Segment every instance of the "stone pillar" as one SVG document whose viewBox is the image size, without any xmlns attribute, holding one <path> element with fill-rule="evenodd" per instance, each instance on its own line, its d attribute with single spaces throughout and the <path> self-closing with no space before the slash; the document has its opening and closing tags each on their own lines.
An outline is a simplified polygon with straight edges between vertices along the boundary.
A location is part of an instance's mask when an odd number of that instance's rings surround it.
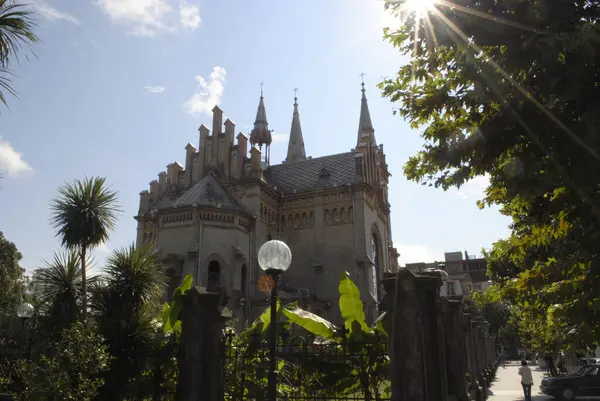
<svg viewBox="0 0 600 401">
<path fill-rule="evenodd" d="M 222 338 L 225 323 L 229 317 L 229 313 L 220 311 L 220 295 L 206 292 L 203 288 L 193 287 L 183 297 L 183 307 L 180 315 L 182 326 L 179 354 L 179 380 L 176 391 L 176 401 L 219 401 L 223 398 L 224 356 Z"/>
<path fill-rule="evenodd" d="M 467 351 L 465 339 L 465 334 L 462 327 L 461 302 L 443 298 L 441 299 L 442 309 L 442 316 L 444 329 L 446 353 L 446 374 L 448 386 L 448 397 L 450 400 L 463 401 L 468 401 L 468 395 L 466 389 L 467 357 Z"/>
<path fill-rule="evenodd" d="M 424 361 L 427 400 L 435 400 L 446 401 L 448 394 L 446 375 L 445 353 L 444 340 L 444 333 L 441 320 L 440 295 L 439 295 L 441 283 L 439 273 L 434 272 L 430 273 L 423 273 L 416 276 L 417 280 L 418 299 L 420 299 L 422 326 L 422 342 L 423 346 L 422 353 Z"/>
<path fill-rule="evenodd" d="M 382 320 L 382 322 L 384 329 L 388 334 L 388 338 L 391 338 L 392 329 L 392 325 L 395 303 L 395 295 L 396 275 L 389 273 L 384 273 L 384 277 L 382 281 L 382 285 L 384 289 L 385 293 L 381 300 L 379 304 L 380 310 L 380 319 L 382 314 L 386 313 Z"/>
<path fill-rule="evenodd" d="M 401 268 L 396 276 L 394 310 L 390 342 L 392 401 L 428 401 L 426 390 L 426 382 L 424 372 L 424 361 L 422 353 L 422 319 L 421 309 L 417 295 L 416 278 L 407 268 Z"/>
</svg>

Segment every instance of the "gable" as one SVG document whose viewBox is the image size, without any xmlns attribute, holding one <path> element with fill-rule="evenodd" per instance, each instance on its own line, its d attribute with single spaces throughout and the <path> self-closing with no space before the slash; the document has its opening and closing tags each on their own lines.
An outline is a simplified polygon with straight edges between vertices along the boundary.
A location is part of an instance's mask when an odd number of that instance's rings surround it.
<svg viewBox="0 0 600 401">
<path fill-rule="evenodd" d="M 165 194 L 155 203 L 154 207 L 158 209 L 175 208 L 191 207 L 195 205 L 200 206 L 205 206 L 244 211 L 242 207 L 220 182 L 212 173 L 208 175 L 185 191 L 178 196 L 174 194 Z"/>
</svg>

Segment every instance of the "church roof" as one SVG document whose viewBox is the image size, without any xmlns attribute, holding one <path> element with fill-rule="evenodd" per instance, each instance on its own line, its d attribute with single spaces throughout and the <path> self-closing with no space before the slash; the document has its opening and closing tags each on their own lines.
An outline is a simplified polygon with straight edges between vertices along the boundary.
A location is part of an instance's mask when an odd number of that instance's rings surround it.
<svg viewBox="0 0 600 401">
<path fill-rule="evenodd" d="M 199 206 L 211 206 L 226 209 L 243 211 L 243 208 L 212 173 L 208 175 L 185 191 L 185 192 L 177 194 L 165 194 L 152 206 L 157 209 L 178 208 L 194 206 L 195 204 Z"/>
<path fill-rule="evenodd" d="M 313 190 L 317 188 L 340 186 L 350 183 L 354 183 L 356 179 L 356 163 L 355 161 L 356 153 L 351 152 L 332 155 L 282 164 L 269 167 L 265 172 L 266 180 L 272 185 L 276 186 L 278 191 L 289 193 Z"/>
</svg>

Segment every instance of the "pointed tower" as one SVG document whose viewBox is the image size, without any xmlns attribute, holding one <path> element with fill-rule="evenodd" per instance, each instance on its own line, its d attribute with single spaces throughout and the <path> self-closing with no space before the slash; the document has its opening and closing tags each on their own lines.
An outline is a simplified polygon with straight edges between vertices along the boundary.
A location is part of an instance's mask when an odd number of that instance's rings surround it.
<svg viewBox="0 0 600 401">
<path fill-rule="evenodd" d="M 366 95 L 364 80 L 361 84 L 362 86 L 361 93 L 362 91 L 361 106 L 359 124 L 358 130 L 357 145 L 358 146 L 362 144 L 369 144 L 374 147 L 376 144 L 373 125 L 372 123 Z"/>
<path fill-rule="evenodd" d="M 270 145 L 272 141 L 271 131 L 268 128 L 268 124 L 266 114 L 262 85 L 261 83 L 261 94 L 257 111 L 256 117 L 253 128 L 250 135 L 250 142 L 252 146 L 257 146 L 262 153 L 263 144 L 266 148 L 264 153 L 265 157 L 264 161 L 269 165 L 270 155 Z"/>
<path fill-rule="evenodd" d="M 286 162 L 291 162 L 303 160 L 306 160 L 306 155 L 298 109 L 297 97 L 295 95 L 294 100 L 294 110 L 289 139 L 287 156 L 286 158 Z"/>
<path fill-rule="evenodd" d="M 363 80 L 361 84 L 362 88 L 361 107 L 360 112 L 356 151 L 362 153 L 363 175 L 364 181 L 376 189 L 379 185 L 379 174 L 377 166 L 378 162 L 378 149 L 375 138 L 374 131 L 366 96 L 365 84 Z"/>
</svg>

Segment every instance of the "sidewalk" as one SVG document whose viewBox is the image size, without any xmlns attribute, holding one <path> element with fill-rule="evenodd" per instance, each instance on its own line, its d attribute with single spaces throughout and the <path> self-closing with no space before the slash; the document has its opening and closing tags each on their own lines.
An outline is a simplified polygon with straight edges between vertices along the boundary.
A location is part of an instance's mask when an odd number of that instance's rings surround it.
<svg viewBox="0 0 600 401">
<path fill-rule="evenodd" d="M 520 377 L 518 374 L 518 365 L 514 363 L 512 365 L 508 363 L 504 369 L 501 365 L 498 369 L 495 381 L 492 384 L 491 389 L 494 395 L 490 396 L 488 401 L 520 401 L 524 400 L 523 391 L 520 382 Z M 532 401 L 541 401 L 552 400 L 553 398 L 548 396 L 542 395 L 539 390 L 541 380 L 545 377 L 544 372 L 536 366 L 530 366 L 533 376 L 534 383 L 532 387 Z"/>
</svg>

